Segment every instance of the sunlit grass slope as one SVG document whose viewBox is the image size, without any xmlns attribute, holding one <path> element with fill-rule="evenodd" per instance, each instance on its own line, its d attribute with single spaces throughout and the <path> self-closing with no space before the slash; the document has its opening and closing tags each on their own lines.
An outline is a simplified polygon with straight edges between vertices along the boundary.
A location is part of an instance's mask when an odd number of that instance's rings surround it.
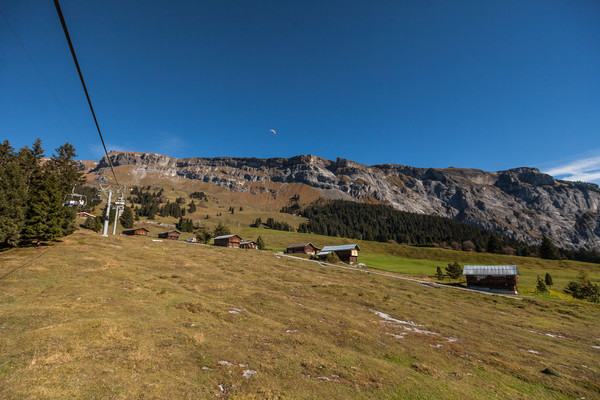
<svg viewBox="0 0 600 400">
<path fill-rule="evenodd" d="M 0 253 L 0 309 L 0 399 L 100 399 L 179 398 L 280 399 L 387 399 L 408 398 L 431 399 L 549 399 L 596 398 L 600 396 L 600 351 L 599 306 L 590 303 L 547 300 L 516 300 L 448 289 L 438 289 L 379 276 L 321 266 L 316 263 L 277 257 L 271 252 L 210 247 L 138 237 L 119 237 L 103 238 L 91 232 L 79 231 L 54 248 L 14 250 Z M 28 265 L 5 274 L 33 259 Z"/>
</svg>

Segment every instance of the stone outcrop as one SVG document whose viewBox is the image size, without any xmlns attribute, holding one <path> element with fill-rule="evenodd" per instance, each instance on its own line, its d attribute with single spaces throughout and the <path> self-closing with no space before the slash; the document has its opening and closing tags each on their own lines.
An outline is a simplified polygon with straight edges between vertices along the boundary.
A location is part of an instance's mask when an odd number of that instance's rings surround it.
<svg viewBox="0 0 600 400">
<path fill-rule="evenodd" d="M 541 235 L 548 235 L 557 245 L 574 248 L 600 249 L 600 188 L 593 184 L 560 181 L 533 168 L 524 167 L 495 172 L 487 172 L 482 170 L 449 168 L 445 169 L 423 168 L 389 164 L 368 166 L 344 159 L 333 161 L 310 155 L 302 155 L 290 158 L 272 158 L 268 159 L 227 157 L 178 159 L 151 153 L 113 152 L 109 154 L 114 167 L 128 165 L 144 171 L 210 182 L 234 191 L 250 191 L 262 182 L 289 183 L 303 183 L 319 190 L 323 197 L 386 203 L 399 210 L 449 217 L 531 243 L 539 243 Z M 106 173 L 109 163 L 104 157 L 91 172 L 98 174 Z"/>
</svg>

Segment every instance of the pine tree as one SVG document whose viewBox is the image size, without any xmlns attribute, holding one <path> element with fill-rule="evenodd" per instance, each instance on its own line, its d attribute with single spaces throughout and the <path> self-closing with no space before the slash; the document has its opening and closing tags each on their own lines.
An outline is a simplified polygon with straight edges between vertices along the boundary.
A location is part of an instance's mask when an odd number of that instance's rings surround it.
<svg viewBox="0 0 600 400">
<path fill-rule="evenodd" d="M 14 151 L 6 140 L 0 147 L 0 247 L 16 246 L 19 242 L 21 237 L 21 232 L 24 227 L 27 195 L 27 189 L 24 174 Z"/>
<path fill-rule="evenodd" d="M 230 229 L 222 223 L 220 221 L 219 223 L 214 229 L 213 233 L 214 237 L 222 236 L 226 235 L 230 235 L 231 233 Z"/>
<path fill-rule="evenodd" d="M 80 186 L 84 184 L 85 180 L 83 172 L 79 169 L 79 163 L 75 159 L 77 155 L 73 146 L 67 142 L 67 143 L 55 149 L 56 154 L 46 163 L 45 168 L 57 177 L 57 188 L 60 194 L 63 195 L 70 193 L 75 186 Z"/>
<path fill-rule="evenodd" d="M 94 230 L 95 226 L 95 221 L 94 221 L 96 218 L 89 216 L 88 216 L 85 221 L 83 225 L 83 227 L 90 230 Z"/>
<path fill-rule="evenodd" d="M 121 217 L 121 225 L 125 228 L 129 229 L 133 228 L 134 224 L 134 217 L 132 209 L 129 207 L 125 206 L 123 213 Z"/>
<path fill-rule="evenodd" d="M 462 267 L 455 261 L 454 263 L 450 263 L 449 262 L 448 267 L 445 268 L 446 272 L 447 275 L 452 279 L 457 279 L 461 276 L 462 272 Z"/>
<path fill-rule="evenodd" d="M 540 257 L 544 259 L 558 259 L 558 250 L 550 240 L 547 236 L 543 236 L 539 251 Z"/>
<path fill-rule="evenodd" d="M 93 230 L 97 232 L 101 232 L 103 228 L 103 222 L 101 217 L 98 216 L 94 218 L 94 226 Z"/>
<path fill-rule="evenodd" d="M 537 279 L 536 292 L 540 293 L 544 293 L 548 292 L 547 286 L 546 285 L 543 279 L 539 276 L 537 276 Z"/>
<path fill-rule="evenodd" d="M 436 278 L 439 280 L 443 280 L 444 276 L 444 275 L 440 266 L 437 266 L 436 273 Z"/>
<path fill-rule="evenodd" d="M 547 286 L 550 287 L 553 285 L 553 280 L 550 274 L 546 272 L 544 281 Z"/>
<path fill-rule="evenodd" d="M 265 243 L 261 236 L 259 236 L 256 240 L 256 244 L 258 249 L 260 250 L 264 250 L 265 248 Z"/>
<path fill-rule="evenodd" d="M 49 175 L 47 179 L 43 181 L 42 186 L 35 188 L 30 198 L 23 234 L 25 238 L 31 241 L 43 241 L 56 239 L 62 235 L 61 226 L 63 219 L 63 210 L 61 197 L 57 189 L 57 184 L 56 179 L 53 175 Z"/>
<path fill-rule="evenodd" d="M 194 201 L 192 200 L 190 204 L 189 205 L 188 211 L 190 214 L 196 212 L 196 205 Z"/>
</svg>

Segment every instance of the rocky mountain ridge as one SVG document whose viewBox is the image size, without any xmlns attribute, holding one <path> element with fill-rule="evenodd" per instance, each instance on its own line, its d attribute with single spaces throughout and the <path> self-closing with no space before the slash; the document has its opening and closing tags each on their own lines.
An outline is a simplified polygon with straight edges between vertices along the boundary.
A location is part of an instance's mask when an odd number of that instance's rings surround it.
<svg viewBox="0 0 600 400">
<path fill-rule="evenodd" d="M 391 164 L 368 166 L 350 160 L 340 159 L 333 161 L 311 155 L 302 155 L 289 158 L 271 158 L 267 159 L 228 157 L 178 159 L 153 153 L 111 152 L 109 156 L 114 166 L 132 166 L 138 171 L 211 182 L 234 191 L 249 191 L 264 182 L 284 184 L 300 183 L 318 190 L 323 197 L 386 203 L 399 210 L 448 217 L 531 243 L 538 243 L 543 235 L 547 235 L 558 245 L 571 248 L 600 249 L 600 188 L 595 184 L 569 182 L 558 180 L 533 168 L 524 167 L 495 172 L 472 169 L 448 168 L 444 169 L 422 168 Z M 105 156 L 91 172 L 98 175 L 105 174 L 110 166 Z"/>
</svg>

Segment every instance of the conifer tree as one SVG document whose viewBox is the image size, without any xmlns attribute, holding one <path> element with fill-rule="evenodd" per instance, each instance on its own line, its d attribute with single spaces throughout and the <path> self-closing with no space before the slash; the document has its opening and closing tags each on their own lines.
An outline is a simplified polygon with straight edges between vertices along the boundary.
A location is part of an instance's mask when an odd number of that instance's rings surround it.
<svg viewBox="0 0 600 400">
<path fill-rule="evenodd" d="M 30 197 L 28 209 L 23 233 L 25 238 L 31 241 L 42 241 L 55 239 L 62 235 L 61 226 L 63 218 L 63 210 L 61 197 L 57 189 L 57 184 L 56 179 L 53 175 L 49 175 L 43 182 L 41 186 L 35 189 Z"/>
<path fill-rule="evenodd" d="M 444 275 L 440 266 L 437 266 L 436 273 L 436 278 L 439 280 L 443 280 Z"/>
<path fill-rule="evenodd" d="M 558 250 L 550 240 L 547 236 L 543 236 L 539 251 L 540 255 L 541 258 L 546 259 L 558 259 Z"/>
<path fill-rule="evenodd" d="M 539 276 L 537 276 L 537 279 L 536 292 L 540 293 L 544 293 L 548 292 L 547 286 L 546 285 L 543 279 Z"/>
<path fill-rule="evenodd" d="M 134 224 L 134 217 L 133 212 L 131 208 L 126 206 L 121 217 L 121 225 L 125 228 L 129 229 L 133 228 Z"/>
<path fill-rule="evenodd" d="M 194 201 L 192 200 L 190 204 L 189 205 L 188 211 L 190 214 L 196 212 L 196 205 Z"/>
<path fill-rule="evenodd" d="M 261 236 L 259 236 L 256 240 L 256 244 L 258 249 L 260 250 L 264 250 L 265 248 L 265 243 Z"/>
<path fill-rule="evenodd" d="M 553 285 L 553 280 L 550 274 L 546 272 L 544 281 L 547 286 L 550 287 Z"/>
<path fill-rule="evenodd" d="M 222 236 L 231 234 L 231 232 L 229 228 L 222 223 L 220 221 L 219 223 L 214 229 L 213 233 L 214 237 Z"/>
<path fill-rule="evenodd" d="M 446 270 L 446 274 L 451 278 L 453 279 L 457 279 L 461 276 L 462 272 L 462 268 L 456 261 L 452 263 L 449 263 L 445 270 Z"/>
<path fill-rule="evenodd" d="M 84 228 L 91 230 L 95 230 L 95 220 L 96 218 L 89 216 L 88 216 L 85 221 L 83 225 Z"/>
<path fill-rule="evenodd" d="M 25 222 L 25 217 L 27 194 L 25 178 L 21 167 L 14 151 L 6 140 L 0 147 L 0 247 L 16 246 L 19 242 L 21 237 L 21 232 Z"/>
</svg>

